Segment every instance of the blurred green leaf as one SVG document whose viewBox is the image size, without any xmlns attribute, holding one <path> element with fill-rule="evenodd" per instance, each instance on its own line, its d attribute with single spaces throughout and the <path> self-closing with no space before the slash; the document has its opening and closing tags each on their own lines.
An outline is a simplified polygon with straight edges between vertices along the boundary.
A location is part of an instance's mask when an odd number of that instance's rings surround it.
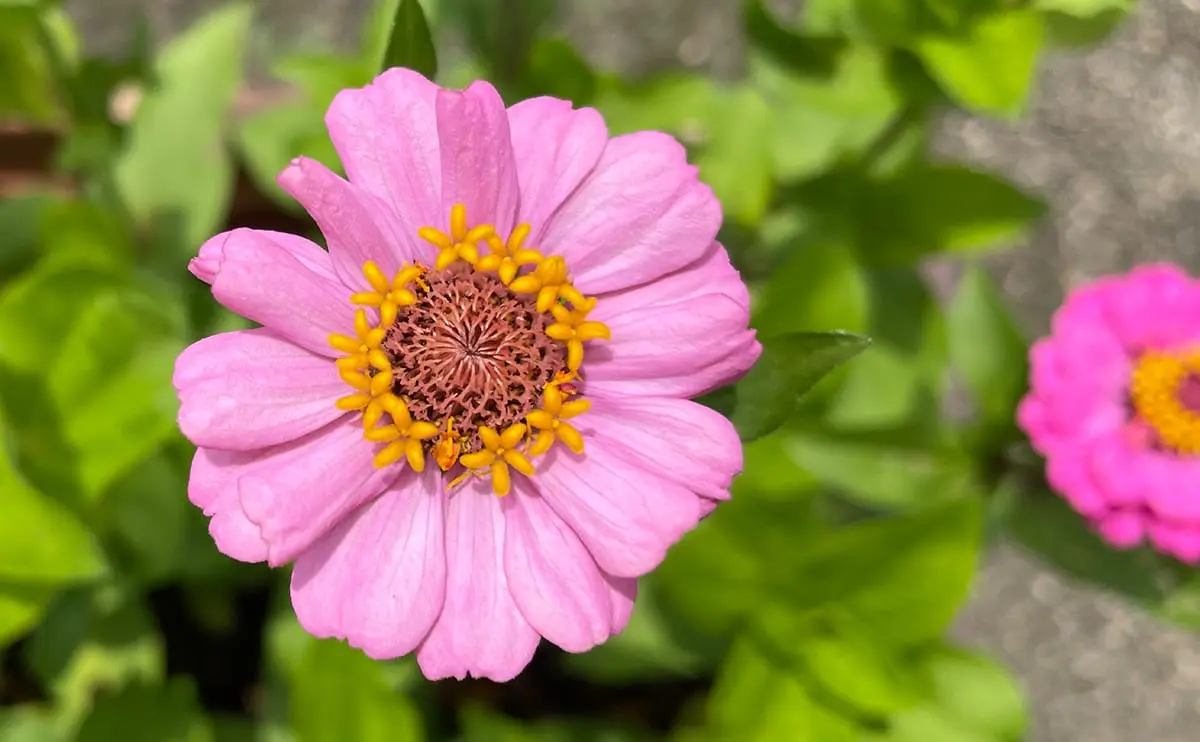
<svg viewBox="0 0 1200 742">
<path fill-rule="evenodd" d="M 722 92 L 720 102 L 708 117 L 706 142 L 696 159 L 701 179 L 710 185 L 721 202 L 726 216 L 748 226 L 756 226 L 766 213 L 772 194 L 772 155 L 771 148 L 774 125 L 773 112 L 760 94 L 748 86 Z"/>
<path fill-rule="evenodd" d="M 752 325 L 766 338 L 801 331 L 817 331 L 835 328 L 857 333 L 866 331 L 869 296 L 865 278 L 851 251 L 842 245 L 834 243 L 803 243 L 789 246 L 789 253 L 773 273 L 753 311 Z"/>
<path fill-rule="evenodd" d="M 233 189 L 233 168 L 222 138 L 225 120 L 241 81 L 243 51 L 250 26 L 252 6 L 236 2 L 215 11 L 168 44 L 155 63 L 156 87 L 146 90 L 130 126 L 128 145 L 116 164 L 115 180 L 131 214 L 142 224 L 171 239 L 184 254 L 191 254 L 220 224 Z"/>
<path fill-rule="evenodd" d="M 52 714 L 43 708 L 30 705 L 9 707 L 0 712 L 0 742 L 64 742 L 66 738 L 56 726 Z"/>
<path fill-rule="evenodd" d="M 187 500 L 187 470 L 164 451 L 142 460 L 115 482 L 105 499 L 102 515 L 109 520 L 108 527 L 128 557 L 123 572 L 131 579 L 153 583 L 176 575 L 184 562 L 186 538 L 185 531 L 190 524 L 187 510 L 193 507 Z"/>
<path fill-rule="evenodd" d="M 26 584 L 9 582 L 0 580 L 0 647 L 4 647 L 23 635 L 36 625 L 42 618 L 59 588 L 48 584 Z"/>
<path fill-rule="evenodd" d="M 165 668 L 165 649 L 152 617 L 144 606 L 135 600 L 130 601 L 112 591 L 91 592 L 77 591 L 64 596 L 31 638 L 27 653 L 30 666 L 53 695 L 57 703 L 59 722 L 70 729 L 81 721 L 92 705 L 92 699 L 99 692 L 114 692 L 131 683 L 156 683 L 161 681 Z"/>
<path fill-rule="evenodd" d="M 837 714 L 814 700 L 801 680 L 786 668 L 774 662 L 748 639 L 740 639 L 726 657 L 715 682 L 708 706 L 712 739 L 752 742 L 776 742 L 780 740 L 792 740 L 796 742 L 857 742 L 860 731 L 854 722 Z"/>
<path fill-rule="evenodd" d="M 711 667 L 711 657 L 686 645 L 680 639 L 654 593 L 654 579 L 644 577 L 639 583 L 637 602 L 629 623 L 625 630 L 608 641 L 586 653 L 566 655 L 565 663 L 571 671 L 596 683 L 621 685 L 636 682 L 644 682 L 683 677 L 695 677 Z"/>
<path fill-rule="evenodd" d="M 1093 15 L 1078 16 L 1060 12 L 1048 11 L 1044 13 L 1045 36 L 1048 46 L 1068 49 L 1092 47 L 1104 41 L 1130 16 L 1130 11 L 1119 8 L 1111 8 Z"/>
<path fill-rule="evenodd" d="M 707 118 L 720 100 L 720 90 L 709 76 L 674 73 L 661 75 L 637 82 L 628 82 L 620 78 L 601 78 L 595 105 L 603 113 L 611 136 L 643 130 L 663 130 L 680 136 L 687 142 L 703 141 L 706 135 Z"/>
<path fill-rule="evenodd" d="M 1003 298 L 985 273 L 980 268 L 971 268 L 963 276 L 948 312 L 947 323 L 950 350 L 953 364 L 962 375 L 984 417 L 996 424 L 1011 425 L 1017 404 L 1026 389 L 1027 366 L 1026 357 L 1027 347 L 1004 303 Z"/>
<path fill-rule="evenodd" d="M 588 63 L 567 40 L 543 37 L 536 40 L 531 50 L 527 69 L 516 86 L 522 98 L 529 98 L 547 95 L 571 101 L 577 105 L 586 105 L 592 102 L 598 87 L 598 79 Z"/>
<path fill-rule="evenodd" d="M 384 682 L 379 664 L 347 645 L 332 640 L 313 643 L 307 651 L 291 687 L 292 723 L 298 742 L 414 742 L 424 739 L 419 714 L 407 698 L 392 691 Z"/>
<path fill-rule="evenodd" d="M 317 159 L 335 171 L 341 171 L 340 162 L 325 129 L 322 110 L 305 103 L 270 107 L 245 117 L 238 128 L 237 141 L 241 155 L 251 176 L 260 190 L 285 209 L 297 212 L 301 210 L 298 204 L 277 185 L 276 178 L 295 157 L 303 155 Z"/>
<path fill-rule="evenodd" d="M 331 54 L 291 54 L 279 58 L 272 66 L 272 74 L 282 81 L 292 84 L 304 93 L 305 101 L 311 114 L 323 120 L 323 114 L 338 92 L 347 88 L 364 86 L 373 78 L 373 70 L 366 68 L 359 60 Z M 273 109 L 267 108 L 264 113 Z"/>
<path fill-rule="evenodd" d="M 532 722 L 524 722 L 507 717 L 478 705 L 467 705 L 458 715 L 463 732 L 460 738 L 462 742 L 650 742 L 656 737 L 598 719 L 542 719 Z"/>
<path fill-rule="evenodd" d="M 867 337 L 844 332 L 796 333 L 763 340 L 763 354 L 753 368 L 736 387 L 736 405 L 731 419 L 744 441 L 750 441 L 768 434 L 785 423 L 792 415 L 800 398 L 831 370 L 862 352 L 871 343 Z"/>
<path fill-rule="evenodd" d="M 31 124 L 45 124 L 54 122 L 60 115 L 59 101 L 56 94 L 58 82 L 55 78 L 53 67 L 43 43 L 45 39 L 39 25 L 44 22 L 38 8 L 27 4 L 0 4 L 0 79 L 6 81 L 0 87 L 0 120 L 14 119 Z"/>
<path fill-rule="evenodd" d="M 1035 11 L 1009 10 L 984 17 L 964 36 L 927 36 L 916 41 L 914 50 L 949 96 L 962 106 L 974 112 L 1001 116 L 1011 120 L 1021 114 L 1031 86 L 1043 40 L 1043 17 Z"/>
<path fill-rule="evenodd" d="M 921 706 L 898 715 L 891 720 L 891 725 L 886 733 L 868 738 L 868 742 L 993 742 L 993 737 L 977 732 L 935 706 Z"/>
<path fill-rule="evenodd" d="M 988 740 L 999 742 L 1018 742 L 1025 738 L 1027 723 L 1024 695 L 1012 676 L 994 661 L 980 654 L 954 650 L 940 650 L 930 654 L 923 662 L 923 669 L 931 681 L 934 702 L 948 715 Z"/>
<path fill-rule="evenodd" d="M 1031 7 L 1037 10 L 1057 12 L 1081 18 L 1093 17 L 1114 10 L 1127 13 L 1133 10 L 1135 6 L 1135 0 L 1032 0 Z"/>
<path fill-rule="evenodd" d="M 520 81 L 527 72 L 531 50 L 542 28 L 553 23 L 558 5 L 554 0 L 514 0 L 500 4 L 492 0 L 438 0 L 439 16 L 447 25 L 454 24 L 466 35 L 469 45 L 483 65 L 482 77 L 493 81 L 509 103 L 516 102 L 513 93 L 518 92 Z"/>
<path fill-rule="evenodd" d="M 927 3 L 916 0 L 810 0 L 803 5 L 802 19 L 804 28 L 812 33 L 825 34 L 839 34 L 855 40 L 863 40 L 882 45 L 901 46 L 919 34 L 942 26 L 941 14 L 933 12 Z"/>
<path fill-rule="evenodd" d="M 6 236 L 0 243 L 0 276 L 19 270 L 33 260 L 38 248 L 39 228 L 42 214 L 54 203 L 54 196 L 40 194 L 0 198 L 0 232 Z"/>
<path fill-rule="evenodd" d="M 761 0 L 743 0 L 742 4 L 745 32 L 753 47 L 789 69 L 802 74 L 827 76 L 833 72 L 835 65 L 835 58 L 845 45 L 845 40 L 836 36 L 806 35 L 786 28 Z"/>
<path fill-rule="evenodd" d="M 425 18 L 423 10 L 418 0 L 401 0 L 390 23 L 389 40 L 384 54 L 381 68 L 402 67 L 413 69 L 431 79 L 435 77 L 437 69 L 436 53 L 428 24 Z"/>
<path fill-rule="evenodd" d="M 80 729 L 76 742 L 213 742 L 213 729 L 199 707 L 194 689 L 188 679 L 176 675 L 160 686 L 130 685 L 116 695 L 101 695 Z"/>
</svg>

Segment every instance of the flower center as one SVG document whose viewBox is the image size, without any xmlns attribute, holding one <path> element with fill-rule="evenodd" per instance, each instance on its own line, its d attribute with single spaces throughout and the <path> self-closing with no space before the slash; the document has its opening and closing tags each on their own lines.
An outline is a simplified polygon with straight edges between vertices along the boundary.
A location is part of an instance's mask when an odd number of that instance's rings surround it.
<svg viewBox="0 0 1200 742">
<path fill-rule="evenodd" d="M 1200 352 L 1177 354 L 1149 352 L 1140 357 L 1133 372 L 1130 387 L 1130 397 L 1135 413 L 1153 428 L 1163 446 L 1182 454 L 1200 454 Z"/>
<path fill-rule="evenodd" d="M 451 210 L 449 233 L 426 226 L 418 234 L 439 250 L 433 271 L 420 264 L 403 266 L 390 281 L 373 261 L 365 264 L 362 272 L 372 290 L 352 294 L 350 303 L 378 309 L 379 324 L 373 324 L 364 308 L 355 313 L 355 336 L 332 335 L 329 344 L 346 355 L 335 362 L 340 376 L 353 390 L 336 402 L 339 409 L 362 412 L 365 441 L 381 445 L 374 458 L 379 468 L 402 462 L 421 472 L 429 454 L 444 472 L 459 466 L 465 471 L 450 483 L 451 488 L 468 476 L 489 477 L 496 495 L 508 494 L 511 484 L 510 468 L 528 477 L 536 473 L 531 459 L 543 455 L 559 441 L 576 454 L 584 452 L 583 436 L 568 420 L 589 410 L 590 402 L 579 397 L 585 342 L 610 338 L 608 327 L 587 318 L 597 299 L 583 296 L 572 284 L 565 260 L 557 256 L 546 257 L 523 245 L 530 233 L 529 225 L 518 225 L 504 242 L 489 224 L 468 227 L 465 209 L 459 204 Z"/>
</svg>

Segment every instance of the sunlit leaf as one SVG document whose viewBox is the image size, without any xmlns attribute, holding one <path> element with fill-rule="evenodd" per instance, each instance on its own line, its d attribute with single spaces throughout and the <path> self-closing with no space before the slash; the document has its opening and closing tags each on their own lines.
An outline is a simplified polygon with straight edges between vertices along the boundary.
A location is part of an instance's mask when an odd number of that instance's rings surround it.
<svg viewBox="0 0 1200 742">
<path fill-rule="evenodd" d="M 429 27 L 419 0 L 401 0 L 391 21 L 389 40 L 383 57 L 382 68 L 401 67 L 412 69 L 431 79 L 436 75 L 437 67 L 436 53 Z"/>
</svg>

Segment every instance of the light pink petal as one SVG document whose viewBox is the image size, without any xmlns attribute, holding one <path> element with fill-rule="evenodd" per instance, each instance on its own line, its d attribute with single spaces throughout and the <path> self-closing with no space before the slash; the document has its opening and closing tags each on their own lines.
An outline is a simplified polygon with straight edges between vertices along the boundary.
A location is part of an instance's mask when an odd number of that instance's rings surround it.
<svg viewBox="0 0 1200 742">
<path fill-rule="evenodd" d="M 562 206 L 549 224 L 541 246 L 545 252 L 564 256 L 578 289 L 590 295 L 644 284 L 700 259 L 714 239 L 722 221 L 721 206 L 708 186 L 698 181 L 696 168 L 687 164 L 685 148 L 670 136 L 657 132 L 641 132 L 612 138 L 590 176 Z"/>
<path fill-rule="evenodd" d="M 1161 518 L 1181 525 L 1200 528 L 1200 459 L 1179 457 L 1165 452 L 1148 452 L 1142 469 L 1145 480 L 1146 502 L 1152 512 Z"/>
<path fill-rule="evenodd" d="M 444 519 L 445 498 L 439 475 L 429 472 L 419 476 L 409 471 L 386 493 L 359 508 L 297 559 L 292 577 L 291 596 L 299 623 L 316 637 L 344 639 L 374 659 L 391 659 L 411 653 L 428 633 L 442 609 L 446 588 L 445 524 Z"/>
<path fill-rule="evenodd" d="M 385 71 L 364 88 L 341 90 L 332 101 L 325 119 L 331 139 L 351 182 L 374 194 L 393 210 L 403 234 L 414 241 L 418 228 L 442 224 L 448 217 L 441 204 L 442 180 L 436 107 L 438 87 L 418 73 L 408 69 L 394 68 Z"/>
<path fill-rule="evenodd" d="M 489 222 L 505 238 L 513 227 L 519 204 L 520 194 L 507 113 L 502 100 L 493 86 L 478 80 L 462 91 L 438 90 L 436 103 L 438 135 L 440 143 L 442 200 L 443 213 L 434 224 L 446 231 L 451 207 L 459 202 L 465 206 L 469 226 Z"/>
<path fill-rule="evenodd" d="M 1160 477 L 1155 453 L 1135 446 L 1127 437 L 1118 432 L 1099 437 L 1086 447 L 1090 457 L 1089 475 L 1099 492 L 1111 506 L 1118 508 L 1136 508 L 1146 506 L 1150 492 L 1156 487 Z"/>
<path fill-rule="evenodd" d="M 1147 264 L 1135 268 L 1125 276 L 1101 281 L 1097 292 L 1104 303 L 1111 329 L 1132 354 L 1151 349 L 1171 349 L 1191 346 L 1200 341 L 1200 285 L 1179 267 L 1168 264 Z"/>
<path fill-rule="evenodd" d="M 293 440 L 326 425 L 346 413 L 336 409 L 335 400 L 350 390 L 338 377 L 332 362 L 277 337 L 265 328 L 218 334 L 202 339 L 185 349 L 177 359 L 173 380 L 181 403 L 178 420 L 183 433 L 196 445 L 223 449 L 252 450 Z"/>
<path fill-rule="evenodd" d="M 592 341 L 585 346 L 585 377 L 588 382 L 671 380 L 671 385 L 691 389 L 711 383 L 704 370 L 722 365 L 736 352 L 734 368 L 749 369 L 760 352 L 752 330 L 746 329 L 743 311 L 736 301 L 723 295 L 712 295 L 702 300 L 656 306 L 653 311 L 632 312 L 609 319 L 607 324 L 611 332 L 611 341 Z M 644 394 L 656 394 L 648 388 Z M 735 380 L 731 375 L 725 382 Z"/>
<path fill-rule="evenodd" d="M 589 374 L 586 386 L 587 392 L 607 396 L 644 396 L 686 398 L 697 397 L 727 385 L 742 377 L 757 361 L 763 349 L 752 330 L 742 332 L 725 355 L 707 364 L 689 368 L 673 366 L 674 372 L 652 377 L 634 377 L 603 379 L 592 378 Z M 604 361 L 598 361 L 590 365 L 585 362 L 585 372 Z"/>
<path fill-rule="evenodd" d="M 742 446 L 736 430 L 726 418 L 708 407 L 686 400 L 643 397 L 608 398 L 592 395 L 592 409 L 576 421 L 590 428 L 616 454 L 651 473 L 712 499 L 727 499 L 733 478 L 742 468 Z"/>
<path fill-rule="evenodd" d="M 619 577 L 638 577 L 656 568 L 670 547 L 697 524 L 701 516 L 700 499 L 685 487 L 658 477 L 627 461 L 599 439 L 588 440 L 586 454 L 579 456 L 557 447 L 539 462 L 539 469 L 534 481 L 548 504 L 578 535 L 602 570 Z"/>
<path fill-rule="evenodd" d="M 220 551 L 231 558 L 250 563 L 267 561 L 268 545 L 261 537 L 259 529 L 247 517 L 241 507 L 236 485 L 237 473 L 241 465 L 255 460 L 254 454 L 198 448 L 193 459 L 188 485 L 188 499 L 210 517 L 209 531 Z"/>
<path fill-rule="evenodd" d="M 1131 511 L 1115 511 L 1105 516 L 1095 524 L 1096 531 L 1107 543 L 1118 549 L 1131 549 L 1141 544 L 1146 534 L 1146 521 L 1144 516 L 1139 513 Z"/>
<path fill-rule="evenodd" d="M 367 290 L 368 285 L 361 271 L 366 261 L 374 261 L 389 277 L 395 274 L 403 262 L 417 260 L 416 235 L 406 233 L 391 208 L 384 204 L 374 195 L 346 181 L 321 163 L 301 156 L 293 161 L 276 179 L 282 189 L 298 201 L 312 217 L 326 238 L 333 267 L 342 283 L 357 290 Z"/>
<path fill-rule="evenodd" d="M 613 636 L 620 633 L 627 627 L 633 611 L 638 590 L 638 583 L 637 578 L 620 578 L 605 574 L 605 578 L 608 584 L 610 592 L 610 601 L 613 609 L 610 618 Z"/>
<path fill-rule="evenodd" d="M 292 561 L 360 505 L 384 492 L 404 471 L 396 466 L 380 469 L 373 466 L 372 458 L 380 446 L 363 440 L 361 417 L 354 415 L 295 443 L 266 450 L 263 457 L 243 470 L 238 480 L 241 505 L 247 517 L 259 527 L 262 537 L 270 545 L 269 564 L 278 566 Z"/>
<path fill-rule="evenodd" d="M 1047 462 L 1046 476 L 1050 487 L 1064 497 L 1075 510 L 1088 517 L 1097 517 L 1108 512 L 1115 503 L 1111 503 L 1092 478 L 1090 468 L 1090 458 L 1085 452 L 1077 450 L 1067 450 L 1051 454 Z"/>
<path fill-rule="evenodd" d="M 447 580 L 444 609 L 427 638 L 417 651 L 417 659 L 424 675 L 431 680 L 453 677 L 460 679 L 470 676 L 505 682 L 519 674 L 531 660 L 540 638 L 519 610 L 511 594 L 504 567 L 505 519 L 500 499 L 493 494 L 488 483 L 476 480 L 450 496 L 446 519 Z"/>
<path fill-rule="evenodd" d="M 1062 440 L 1048 424 L 1045 404 L 1031 393 L 1024 396 L 1017 407 L 1016 420 L 1019 427 L 1028 436 L 1031 446 L 1040 453 L 1045 455 Z"/>
<path fill-rule="evenodd" d="M 508 118 L 521 196 L 520 220 L 531 225 L 530 245 L 537 247 L 549 219 L 595 167 L 608 142 L 608 133 L 602 116 L 592 108 L 574 109 L 569 101 L 548 97 L 539 97 L 519 102 L 508 109 Z"/>
<path fill-rule="evenodd" d="M 522 614 L 534 629 L 548 640 L 568 652 L 583 652 L 605 641 L 612 633 L 613 608 L 610 596 L 611 588 L 578 537 L 524 481 L 514 483 L 514 492 L 503 501 L 506 530 L 504 557 L 505 571 L 513 598 Z"/>
<path fill-rule="evenodd" d="M 331 279 L 332 271 L 326 274 L 312 270 L 308 265 L 319 261 L 318 254 L 328 255 L 315 244 L 302 258 L 296 255 L 297 239 L 282 241 L 269 232 L 247 229 L 238 229 L 217 235 L 205 243 L 190 268 L 194 274 L 211 283 L 214 297 L 230 310 L 264 326 L 279 336 L 319 355 L 332 356 L 336 354 L 328 345 L 329 334 L 350 332 L 353 326 L 354 307 L 348 302 L 349 290 L 339 282 Z"/>
<path fill-rule="evenodd" d="M 1151 543 L 1160 551 L 1178 559 L 1186 564 L 1193 565 L 1200 563 L 1200 527 L 1192 525 L 1183 525 L 1151 521 L 1148 525 L 1148 533 Z"/>
<path fill-rule="evenodd" d="M 750 322 L 750 298 L 748 288 L 731 262 L 724 246 L 714 240 L 699 259 L 670 274 L 649 283 L 600 295 L 596 306 L 588 318 L 604 322 L 623 315 L 657 312 L 660 306 L 686 302 L 706 302 L 719 295 L 732 300 L 742 309 L 743 327 Z"/>
</svg>

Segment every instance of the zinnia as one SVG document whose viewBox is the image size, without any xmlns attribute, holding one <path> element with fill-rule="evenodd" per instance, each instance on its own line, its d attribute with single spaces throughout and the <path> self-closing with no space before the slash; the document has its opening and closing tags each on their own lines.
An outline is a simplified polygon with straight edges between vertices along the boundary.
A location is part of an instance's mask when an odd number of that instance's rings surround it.
<svg viewBox="0 0 1200 742">
<path fill-rule="evenodd" d="M 1159 550 L 1189 564 L 1200 561 L 1200 284 L 1173 265 L 1157 264 L 1140 267 L 1123 276 L 1106 278 L 1075 290 L 1054 316 L 1051 336 L 1038 341 L 1031 350 L 1031 390 L 1019 407 L 1018 420 L 1036 449 L 1047 458 L 1047 480 L 1075 509 L 1092 522 L 1100 535 L 1115 548 L 1132 548 L 1147 540 Z"/>
<path fill-rule="evenodd" d="M 723 499 L 742 462 L 740 441 L 727 419 L 689 399 L 743 375 L 762 350 L 748 324 L 748 292 L 716 238 L 722 211 L 675 139 L 648 131 L 610 138 L 598 112 L 552 98 L 530 99 L 506 109 L 493 87 L 480 81 L 461 91 L 441 89 L 413 71 L 393 68 L 364 88 L 341 91 L 325 119 L 349 180 L 306 158 L 296 159 L 277 180 L 312 216 L 326 238 L 328 251 L 299 236 L 242 228 L 206 241 L 189 267 L 220 303 L 263 327 L 204 338 L 179 356 L 174 379 L 181 402 L 180 427 L 196 446 L 188 498 L 211 517 L 210 531 L 220 551 L 241 561 L 294 562 L 290 596 L 301 625 L 315 636 L 344 638 L 376 659 L 415 653 L 426 677 L 511 679 L 528 664 L 542 636 L 569 652 L 586 651 L 623 629 L 631 614 L 637 578 L 658 566 L 668 548 Z"/>
</svg>

